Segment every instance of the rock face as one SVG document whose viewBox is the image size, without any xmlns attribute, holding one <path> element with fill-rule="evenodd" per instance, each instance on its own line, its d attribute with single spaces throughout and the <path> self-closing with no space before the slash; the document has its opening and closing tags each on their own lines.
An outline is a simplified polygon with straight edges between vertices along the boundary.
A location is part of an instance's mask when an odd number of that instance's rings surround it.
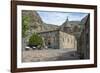
<svg viewBox="0 0 100 73">
<path fill-rule="evenodd" d="M 56 25 L 48 24 L 44 23 L 39 15 L 36 11 L 28 10 L 23 10 L 22 12 L 22 16 L 28 16 L 30 18 L 29 27 L 28 33 L 31 33 L 43 31 L 56 30 L 58 26 Z"/>
<path fill-rule="evenodd" d="M 43 24 L 44 30 L 45 31 L 57 30 L 59 26 L 51 24 L 47 24 L 45 23 Z"/>
<path fill-rule="evenodd" d="M 30 31 L 30 33 L 39 31 L 43 30 L 43 26 L 42 25 L 43 23 L 40 17 L 37 13 L 36 11 L 23 10 L 22 12 L 22 16 L 28 16 L 30 19 L 30 21 L 28 25 L 29 25 L 29 30 L 28 34 Z M 33 29 L 34 29 L 34 30 L 33 31 Z"/>
<path fill-rule="evenodd" d="M 33 21 L 37 22 L 42 23 L 42 21 L 40 17 L 36 11 L 23 10 L 22 12 L 22 16 L 28 16 L 31 18 L 31 22 L 32 21 L 35 22 Z"/>
</svg>

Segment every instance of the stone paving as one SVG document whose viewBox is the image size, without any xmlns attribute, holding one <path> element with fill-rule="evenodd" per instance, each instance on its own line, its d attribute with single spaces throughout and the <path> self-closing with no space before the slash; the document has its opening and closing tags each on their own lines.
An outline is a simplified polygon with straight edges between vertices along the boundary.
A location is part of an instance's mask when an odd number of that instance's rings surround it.
<svg viewBox="0 0 100 73">
<path fill-rule="evenodd" d="M 79 59 L 79 55 L 77 53 L 75 49 L 46 49 L 48 50 L 44 49 L 42 50 L 29 50 L 27 51 L 23 50 L 22 53 L 22 62 L 34 62 L 47 61 L 54 61 L 67 60 L 74 60 Z"/>
</svg>

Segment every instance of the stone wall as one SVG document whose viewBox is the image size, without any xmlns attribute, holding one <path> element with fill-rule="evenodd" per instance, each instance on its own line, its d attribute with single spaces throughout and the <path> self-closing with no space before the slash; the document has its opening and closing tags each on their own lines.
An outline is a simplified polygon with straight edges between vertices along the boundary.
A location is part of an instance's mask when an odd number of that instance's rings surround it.
<svg viewBox="0 0 100 73">
<path fill-rule="evenodd" d="M 77 49 L 77 41 L 75 37 L 75 36 L 69 34 L 61 31 L 59 31 L 59 48 L 64 49 L 70 48 L 73 49 Z"/>
<path fill-rule="evenodd" d="M 82 23 L 84 21 L 83 27 L 84 26 L 82 31 L 79 40 L 78 40 L 78 51 L 79 52 L 82 59 L 89 59 L 90 58 L 90 15 L 88 14 L 86 17 L 82 19 Z M 85 21 L 84 21 L 85 20 Z"/>
<path fill-rule="evenodd" d="M 43 38 L 45 47 L 54 49 L 58 49 L 59 48 L 58 37 L 58 30 L 54 31 L 56 30 L 52 31 L 42 32 L 39 33 L 42 38 Z"/>
<path fill-rule="evenodd" d="M 69 48 L 73 49 L 77 49 L 77 41 L 74 35 L 71 35 L 67 33 L 57 30 L 55 31 L 56 30 L 52 31 L 44 32 L 39 33 L 42 38 L 43 38 L 45 45 L 46 46 L 49 48 L 56 49 L 69 49 Z"/>
</svg>

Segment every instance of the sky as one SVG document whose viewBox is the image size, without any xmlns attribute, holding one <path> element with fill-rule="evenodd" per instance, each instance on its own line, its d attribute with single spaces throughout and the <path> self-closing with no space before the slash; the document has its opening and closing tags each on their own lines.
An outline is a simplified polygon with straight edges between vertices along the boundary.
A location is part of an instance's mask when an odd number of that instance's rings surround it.
<svg viewBox="0 0 100 73">
<path fill-rule="evenodd" d="M 44 22 L 48 24 L 51 24 L 58 25 L 58 26 L 63 24 L 68 17 L 69 22 L 70 21 L 81 21 L 83 17 L 84 18 L 87 14 L 88 13 L 83 13 L 69 12 L 55 12 L 51 11 L 53 12 L 48 11 L 50 12 L 44 11 L 37 11 L 38 15 L 39 14 L 43 21 Z"/>
</svg>

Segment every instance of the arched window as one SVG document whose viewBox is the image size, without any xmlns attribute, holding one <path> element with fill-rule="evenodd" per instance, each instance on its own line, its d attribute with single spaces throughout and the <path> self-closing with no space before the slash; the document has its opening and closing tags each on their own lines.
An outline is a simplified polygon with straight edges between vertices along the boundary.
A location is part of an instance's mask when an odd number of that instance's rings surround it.
<svg viewBox="0 0 100 73">
<path fill-rule="evenodd" d="M 69 37 L 67 40 L 68 44 L 69 42 Z"/>
</svg>

